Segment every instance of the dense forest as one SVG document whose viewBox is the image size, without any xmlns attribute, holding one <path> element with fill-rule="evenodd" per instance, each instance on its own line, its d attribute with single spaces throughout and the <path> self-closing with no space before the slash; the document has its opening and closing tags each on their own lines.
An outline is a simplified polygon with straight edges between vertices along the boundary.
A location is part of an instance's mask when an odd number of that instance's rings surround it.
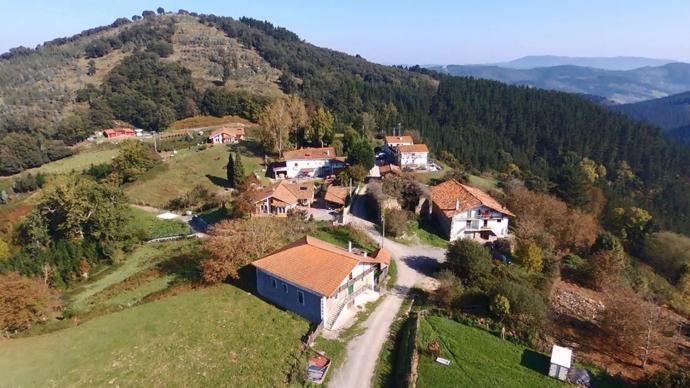
<svg viewBox="0 0 690 388">
<path fill-rule="evenodd" d="M 624 188 L 609 187 L 608 199 L 620 203 L 633 203 L 651 209 L 661 227 L 690 233 L 690 202 L 686 166 L 690 165 L 690 150 L 663 138 L 656 128 L 627 118 L 575 95 L 507 85 L 497 82 L 439 75 L 417 67 L 407 69 L 374 64 L 362 58 L 314 46 L 301 40 L 296 34 L 267 22 L 246 18 L 237 19 L 199 14 L 199 22 L 216 27 L 257 53 L 282 73 L 278 81 L 284 92 L 300 94 L 310 105 L 327 107 L 333 113 L 340 129 L 350 126 L 375 133 L 389 132 L 396 125 L 419 134 L 437 155 L 444 151 L 451 152 L 467 169 L 503 171 L 510 164 L 516 165 L 525 175 L 535 177 L 547 191 L 560 179 L 565 158 L 569 155 L 590 159 L 605 166 L 613 178 L 622 163 L 632 169 L 638 183 Z M 101 38 L 91 41 L 82 55 L 95 56 L 126 43 L 134 47 L 130 55 L 109 72 L 102 85 L 82 91 L 78 96 L 89 103 L 89 111 L 82 114 L 81 120 L 69 117 L 58 124 L 46 142 L 58 141 L 51 156 L 42 144 L 36 145 L 41 152 L 28 162 L 17 160 L 10 167 L 3 157 L 3 173 L 13 173 L 69 153 L 59 148 L 62 142 L 71 144 L 86 136 L 91 124 L 116 118 L 154 130 L 164 129 L 173 120 L 200 113 L 241 115 L 255 119 L 265 99 L 221 89 L 196 90 L 184 63 L 162 63 L 160 58 L 170 54 L 167 45 L 174 24 L 143 20 L 108 39 Z M 16 136 L 0 135 L 0 152 L 20 158 L 8 145 Z M 6 133 L 33 131 L 4 118 L 1 126 Z"/>
</svg>

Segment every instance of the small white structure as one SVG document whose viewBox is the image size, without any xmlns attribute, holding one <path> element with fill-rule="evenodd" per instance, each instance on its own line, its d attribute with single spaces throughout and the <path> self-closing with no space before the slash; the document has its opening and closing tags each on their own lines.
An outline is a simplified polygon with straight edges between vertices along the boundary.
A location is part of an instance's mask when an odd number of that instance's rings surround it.
<svg viewBox="0 0 690 388">
<path fill-rule="evenodd" d="M 563 381 L 566 381 L 572 362 L 572 351 L 570 348 L 562 347 L 557 345 L 553 345 L 552 349 L 549 372 L 549 376 Z"/>
</svg>

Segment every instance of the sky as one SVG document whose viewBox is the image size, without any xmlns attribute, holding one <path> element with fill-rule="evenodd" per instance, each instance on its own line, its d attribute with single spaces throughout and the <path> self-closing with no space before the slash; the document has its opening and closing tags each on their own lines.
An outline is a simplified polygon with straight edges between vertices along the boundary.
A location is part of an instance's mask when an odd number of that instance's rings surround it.
<svg viewBox="0 0 690 388">
<path fill-rule="evenodd" d="M 310 43 L 362 56 L 372 61 L 385 64 L 457 64 L 501 62 L 527 55 L 608 56 L 641 56 L 690 62 L 690 0 L 530 0 L 512 1 L 486 0 L 474 1 L 428 0 L 424 1 L 392 0 L 309 1 L 211 0 L 184 1 L 112 0 L 108 1 L 80 0 L 38 0 L 20 1 L 0 0 L 0 14 L 4 17 L 0 27 L 0 53 L 20 45 L 32 47 L 44 41 L 72 35 L 88 28 L 109 24 L 118 17 L 130 17 L 146 9 L 154 10 L 160 6 L 171 11 L 182 9 L 203 13 L 235 17 L 248 16 L 288 28 Z"/>
</svg>

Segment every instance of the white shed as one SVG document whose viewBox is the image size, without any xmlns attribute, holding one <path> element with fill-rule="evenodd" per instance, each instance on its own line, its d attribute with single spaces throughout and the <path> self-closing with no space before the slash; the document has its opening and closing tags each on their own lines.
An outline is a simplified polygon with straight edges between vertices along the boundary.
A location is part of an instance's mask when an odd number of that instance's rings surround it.
<svg viewBox="0 0 690 388">
<path fill-rule="evenodd" d="M 553 345 L 552 349 L 549 372 L 549 376 L 564 381 L 567 379 L 568 373 L 571 367 L 572 361 L 572 352 L 571 348 L 561 347 L 557 345 Z"/>
</svg>

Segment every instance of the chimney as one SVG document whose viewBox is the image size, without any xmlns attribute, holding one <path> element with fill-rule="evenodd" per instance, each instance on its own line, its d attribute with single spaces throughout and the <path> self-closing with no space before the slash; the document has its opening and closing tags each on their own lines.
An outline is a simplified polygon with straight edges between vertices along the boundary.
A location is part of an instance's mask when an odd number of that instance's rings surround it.
<svg viewBox="0 0 690 388">
<path fill-rule="evenodd" d="M 326 155 L 328 155 L 329 157 L 330 153 L 330 150 L 327 149 L 326 151 Z"/>
<path fill-rule="evenodd" d="M 456 200 L 455 210 L 459 210 L 460 206 L 460 200 L 459 198 L 457 199 Z"/>
<path fill-rule="evenodd" d="M 365 258 L 368 257 L 368 253 L 365 251 L 363 254 L 363 255 Z"/>
<path fill-rule="evenodd" d="M 352 253 L 350 252 L 352 252 L 352 242 L 350 241 L 348 241 L 348 252 Z"/>
</svg>

